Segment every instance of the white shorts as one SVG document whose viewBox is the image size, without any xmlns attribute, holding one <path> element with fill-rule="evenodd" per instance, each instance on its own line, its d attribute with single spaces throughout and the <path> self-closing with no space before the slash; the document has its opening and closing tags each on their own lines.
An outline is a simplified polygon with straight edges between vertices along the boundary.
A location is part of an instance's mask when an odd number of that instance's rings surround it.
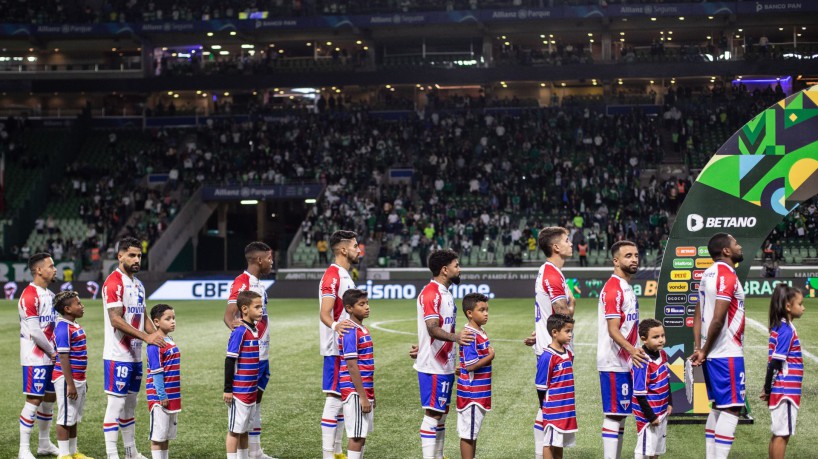
<svg viewBox="0 0 818 459">
<path fill-rule="evenodd" d="M 176 439 L 177 429 L 177 420 L 178 412 L 169 412 L 160 405 L 155 405 L 150 413 L 150 432 L 149 437 L 152 442 L 164 442 L 170 440 Z"/>
<path fill-rule="evenodd" d="M 368 413 L 362 413 L 358 394 L 350 394 L 344 402 L 343 407 L 344 420 L 346 432 L 348 438 L 366 438 L 369 433 L 373 432 L 374 428 L 374 402 L 372 410 Z"/>
<path fill-rule="evenodd" d="M 557 430 L 552 426 L 550 425 L 545 428 L 543 446 L 551 446 L 564 448 L 567 447 L 575 447 L 576 441 L 575 432 L 564 433 Z"/>
<path fill-rule="evenodd" d="M 635 455 L 652 456 L 665 454 L 666 450 L 667 422 L 668 415 L 665 415 L 658 426 L 646 425 L 638 435 L 637 443 L 635 449 Z"/>
<path fill-rule="evenodd" d="M 777 407 L 770 409 L 771 419 L 771 431 L 774 436 L 790 436 L 795 434 L 796 428 L 796 424 L 799 408 L 788 400 L 782 400 Z"/>
<path fill-rule="evenodd" d="M 458 434 L 461 439 L 470 440 L 476 440 L 482 425 L 483 420 L 487 412 L 485 408 L 476 404 L 471 404 L 462 410 L 458 411 Z"/>
<path fill-rule="evenodd" d="M 86 381 L 73 381 L 77 392 L 77 398 L 73 400 L 67 397 L 67 385 L 63 375 L 53 382 L 54 384 L 58 409 L 56 423 L 65 427 L 73 426 L 81 422 L 85 405 L 87 389 L 86 385 Z"/>
<path fill-rule="evenodd" d="M 231 405 L 228 408 L 228 431 L 237 434 L 242 434 L 247 433 L 251 430 L 252 415 L 256 404 L 245 404 L 234 398 Z"/>
</svg>

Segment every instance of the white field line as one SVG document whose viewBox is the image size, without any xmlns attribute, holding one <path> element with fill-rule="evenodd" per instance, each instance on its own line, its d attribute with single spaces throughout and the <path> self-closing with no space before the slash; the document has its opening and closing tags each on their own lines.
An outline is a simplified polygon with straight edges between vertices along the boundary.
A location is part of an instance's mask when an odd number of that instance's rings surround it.
<svg viewBox="0 0 818 459">
<path fill-rule="evenodd" d="M 388 324 L 412 321 L 416 321 L 418 319 L 413 318 L 411 319 L 400 319 L 375 322 L 368 325 L 368 327 L 381 331 L 389 333 L 405 335 L 416 337 L 418 333 L 391 329 L 384 326 Z M 579 342 L 575 341 L 572 345 L 583 347 L 597 347 L 598 343 L 586 342 Z M 503 339 L 489 338 L 493 342 L 503 342 L 522 343 L 522 338 L 518 339 Z M 753 326 L 757 328 L 759 327 L 765 334 L 767 331 L 766 327 L 751 319 L 747 318 L 746 320 L 754 322 Z M 804 350 L 802 345 L 802 353 L 811 359 L 818 362 L 818 357 Z M 768 349 L 768 346 L 756 345 L 748 345 L 744 348 L 751 349 Z"/>
<path fill-rule="evenodd" d="M 753 319 L 749 318 L 745 316 L 745 321 L 750 324 L 753 328 L 768 337 L 769 333 L 768 328 L 759 322 Z M 818 364 L 818 356 L 815 355 L 804 349 L 802 344 L 801 349 L 802 355 L 807 357 L 814 362 Z"/>
</svg>

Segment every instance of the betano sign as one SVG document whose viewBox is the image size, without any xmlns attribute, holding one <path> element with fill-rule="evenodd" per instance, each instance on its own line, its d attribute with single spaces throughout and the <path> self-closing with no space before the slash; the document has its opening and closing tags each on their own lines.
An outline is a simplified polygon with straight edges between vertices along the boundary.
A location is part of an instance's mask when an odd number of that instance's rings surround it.
<svg viewBox="0 0 818 459">
<path fill-rule="evenodd" d="M 703 169 L 683 202 L 668 240 L 658 281 L 658 297 L 669 301 L 657 301 L 655 316 L 667 326 L 666 334 L 672 386 L 684 391 L 682 381 L 675 375 L 682 375 L 684 360 L 693 353 L 692 331 L 694 307 L 682 310 L 667 303 L 677 304 L 683 294 L 696 295 L 702 274 L 713 262 L 707 251 L 707 242 L 717 232 L 728 232 L 744 247 L 745 261 L 736 268 L 741 281 L 747 277 L 754 255 L 772 229 L 801 202 L 818 195 L 818 86 L 793 95 L 760 113 L 737 132 L 718 150 Z M 684 396 L 674 397 L 674 414 L 709 412 L 707 397 L 697 384 L 693 403 L 689 404 Z M 775 282 L 766 280 L 753 280 L 743 283 L 747 296 L 770 296 Z M 809 286 L 809 275 L 796 281 L 793 277 L 786 282 L 801 287 Z"/>
</svg>

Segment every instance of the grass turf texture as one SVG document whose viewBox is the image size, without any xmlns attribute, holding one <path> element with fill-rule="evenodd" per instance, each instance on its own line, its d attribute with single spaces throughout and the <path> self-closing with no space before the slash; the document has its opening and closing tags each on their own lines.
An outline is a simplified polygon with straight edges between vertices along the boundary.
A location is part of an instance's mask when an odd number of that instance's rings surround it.
<svg viewBox="0 0 818 459">
<path fill-rule="evenodd" d="M 319 422 L 324 400 L 321 390 L 321 358 L 318 353 L 316 300 L 271 300 L 271 381 L 263 401 L 264 430 L 261 442 L 267 453 L 280 458 L 319 458 L 321 447 Z M 227 411 L 221 399 L 224 355 L 228 333 L 221 320 L 225 304 L 218 302 L 173 302 L 177 316 L 177 332 L 173 334 L 182 354 L 183 412 L 179 415 L 178 438 L 170 444 L 170 456 L 177 458 L 223 458 Z M 532 422 L 537 404 L 533 381 L 535 366 L 532 351 L 520 342 L 533 328 L 532 299 L 508 300 L 495 299 L 490 302 L 490 317 L 486 329 L 496 351 L 493 379 L 493 410 L 487 415 L 478 442 L 478 458 L 529 458 L 533 456 Z M 421 421 L 416 374 L 406 352 L 416 340 L 415 301 L 373 300 L 368 324 L 374 340 L 377 365 L 375 431 L 367 441 L 367 458 L 420 458 L 419 426 Z M 597 324 L 596 299 L 581 299 L 577 304 L 575 338 L 578 343 L 575 362 L 578 420 L 577 447 L 566 450 L 566 457 L 602 458 L 600 393 L 595 363 Z M 0 458 L 17 457 L 19 414 L 22 407 L 21 378 L 16 302 L 0 300 L 0 362 L 0 390 L 5 395 L 0 402 L 0 424 L 5 435 L 0 447 Z M 106 401 L 102 388 L 103 315 L 100 301 L 86 301 L 86 317 L 80 320 L 87 333 L 89 350 L 88 395 L 84 418 L 79 428 L 79 450 L 97 459 L 105 457 L 102 423 Z M 755 424 L 739 426 L 731 457 L 766 457 L 769 434 L 770 413 L 759 399 L 766 365 L 768 335 L 748 325 L 745 337 L 746 351 L 747 389 Z M 812 437 L 818 423 L 816 362 L 805 358 L 804 402 L 798 418 L 798 434 L 791 439 L 788 449 L 788 457 L 816 457 Z M 670 425 L 668 433 L 667 454 L 669 458 L 704 458 L 704 425 Z M 807 300 L 805 318 L 796 322 L 803 348 L 815 353 L 818 349 L 818 320 L 813 318 L 816 300 Z M 138 450 L 150 457 L 148 435 L 149 421 L 143 383 L 136 414 Z M 454 410 L 447 420 L 446 457 L 460 457 Z M 766 324 L 768 300 L 752 299 L 747 302 L 747 316 Z M 636 437 L 633 419 L 627 421 L 623 457 L 632 457 Z M 642 300 L 642 317 L 652 316 L 653 302 Z M 36 426 L 32 435 L 32 446 L 38 443 Z M 457 319 L 460 328 L 465 322 L 461 311 Z"/>
</svg>

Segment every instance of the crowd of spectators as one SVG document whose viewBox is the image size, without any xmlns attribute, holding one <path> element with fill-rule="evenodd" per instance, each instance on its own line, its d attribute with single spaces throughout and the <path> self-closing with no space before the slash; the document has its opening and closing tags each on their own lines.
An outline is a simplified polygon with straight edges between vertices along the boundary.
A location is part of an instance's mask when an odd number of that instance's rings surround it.
<svg viewBox="0 0 818 459">
<path fill-rule="evenodd" d="M 656 0 L 427 0 L 235 0 L 103 0 L 47 0 L 36 2 L 17 0 L 0 0 L 0 21 L 11 23 L 62 23 L 137 22 L 168 21 L 189 21 L 219 19 L 239 19 L 239 13 L 265 11 L 275 17 L 404 12 L 532 7 L 537 8 L 566 5 L 601 6 L 624 3 L 656 3 Z M 674 0 L 674 3 L 701 3 L 703 0 Z"/>
</svg>

